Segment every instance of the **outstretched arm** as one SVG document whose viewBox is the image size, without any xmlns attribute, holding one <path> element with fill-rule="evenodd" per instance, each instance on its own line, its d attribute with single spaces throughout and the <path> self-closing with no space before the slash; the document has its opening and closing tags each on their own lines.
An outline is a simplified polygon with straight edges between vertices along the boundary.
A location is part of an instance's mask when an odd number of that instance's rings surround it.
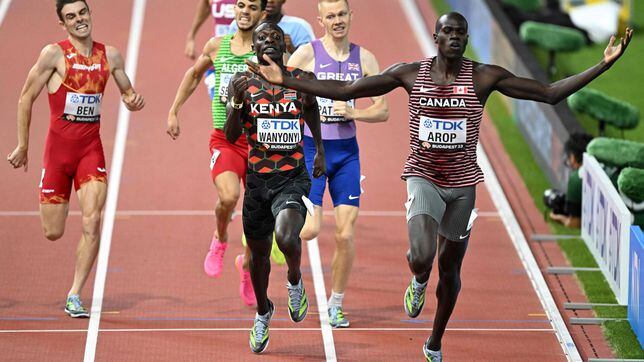
<svg viewBox="0 0 644 362">
<path fill-rule="evenodd" d="M 366 97 L 373 97 L 383 95 L 398 87 L 405 87 L 409 93 L 413 84 L 413 80 L 419 68 L 419 63 L 401 63 L 391 66 L 380 74 L 352 81 L 342 81 L 295 78 L 284 74 L 281 68 L 265 54 L 264 59 L 270 64 L 266 66 L 248 61 L 249 70 L 269 81 L 269 82 L 310 94 L 326 98 L 346 101 L 352 99 Z"/>
<path fill-rule="evenodd" d="M 26 172 L 28 168 L 28 158 L 29 136 L 32 108 L 34 102 L 52 75 L 56 68 L 56 61 L 63 56 L 62 51 L 58 45 L 47 45 L 42 51 L 36 63 L 31 69 L 26 80 L 21 93 L 18 104 L 17 122 L 18 130 L 18 145 L 7 157 L 8 162 L 15 168 L 19 168 L 24 166 Z"/>
<path fill-rule="evenodd" d="M 517 77 L 508 71 L 500 67 L 494 66 L 482 66 L 488 68 L 483 70 L 482 78 L 490 77 L 492 82 L 490 90 L 497 90 L 510 97 L 522 99 L 534 100 L 551 104 L 555 104 L 572 94 L 586 85 L 610 68 L 625 51 L 632 37 L 633 30 L 627 27 L 625 37 L 621 39 L 618 45 L 614 47 L 615 37 L 612 37 L 604 53 L 603 59 L 596 65 L 583 72 L 548 85 L 543 84 L 535 80 Z M 483 84 L 489 83 L 484 80 Z"/>
<path fill-rule="evenodd" d="M 136 93 L 132 86 L 129 78 L 125 72 L 124 67 L 124 62 L 122 56 L 116 48 L 107 45 L 106 50 L 108 61 L 110 65 L 110 69 L 114 79 L 120 91 L 123 102 L 128 110 L 133 111 L 138 111 L 144 108 L 145 102 L 141 94 Z"/>
<path fill-rule="evenodd" d="M 312 174 L 316 179 L 326 173 L 326 167 L 325 152 L 322 140 L 320 122 L 319 108 L 318 106 L 316 97 L 309 94 L 303 94 L 303 116 L 306 123 L 311 131 L 316 147 L 316 153 L 313 164 L 314 168 Z M 315 74 L 308 72 L 304 72 L 300 77 L 307 79 L 315 79 Z"/>
<path fill-rule="evenodd" d="M 227 116 L 224 128 L 224 132 L 228 141 L 234 143 L 242 135 L 242 124 L 241 120 L 244 112 L 246 90 L 248 89 L 248 77 L 243 73 L 236 73 L 230 81 L 228 88 L 228 94 L 232 94 L 233 96 L 226 105 Z"/>
</svg>

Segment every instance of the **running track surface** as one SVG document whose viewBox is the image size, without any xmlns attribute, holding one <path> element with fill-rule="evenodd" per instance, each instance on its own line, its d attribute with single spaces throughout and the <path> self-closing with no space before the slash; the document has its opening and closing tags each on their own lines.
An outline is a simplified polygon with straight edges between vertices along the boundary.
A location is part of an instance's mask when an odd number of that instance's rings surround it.
<svg viewBox="0 0 644 362">
<path fill-rule="evenodd" d="M 180 79 L 191 63 L 182 53 L 185 36 L 193 15 L 194 5 L 177 6 L 178 2 L 149 0 L 146 7 L 135 88 L 145 96 L 147 105 L 143 112 L 132 114 L 115 221 L 95 360 L 258 360 L 248 349 L 248 333 L 255 311 L 241 305 L 237 292 L 239 278 L 232 261 L 240 251 L 241 217 L 232 221 L 223 277 L 216 280 L 206 277 L 201 268 L 215 222 L 211 212 L 217 198 L 208 173 L 209 104 L 202 85 L 181 111 L 182 133 L 178 141 L 171 141 L 165 133 L 166 116 Z M 360 124 L 359 132 L 365 191 L 356 230 L 356 260 L 344 303 L 352 328 L 332 331 L 337 360 L 422 360 L 421 346 L 430 332 L 435 305 L 436 268 L 432 276 L 425 310 L 417 320 L 407 319 L 402 306 L 402 297 L 411 275 L 406 264 L 407 236 L 404 214 L 405 186 L 399 177 L 407 152 L 407 95 L 399 89 L 387 96 L 391 109 L 388 123 L 372 125 Z M 33 108 L 29 172 L 15 171 L 6 165 L 0 169 L 3 190 L 0 226 L 0 359 L 66 361 L 83 359 L 89 320 L 72 320 L 63 313 L 64 299 L 72 279 L 75 249 L 80 230 L 80 218 L 72 211 L 64 238 L 54 243 L 43 238 L 37 211 L 37 188 L 48 121 L 48 107 L 44 91 Z M 482 216 L 477 220 L 463 268 L 463 289 L 443 342 L 444 356 L 450 360 L 566 360 L 561 347 L 484 185 L 479 185 L 477 203 Z M 18 95 L 28 71 L 44 45 L 64 38 L 50 0 L 13 1 L 0 28 L 1 91 L 0 110 L 5 126 L 0 138 L 4 153 L 15 147 L 15 114 Z M 295 326 L 286 313 L 285 266 L 273 265 L 269 293 L 277 308 L 271 327 L 271 342 L 262 360 L 322 360 L 326 358 L 307 249 L 303 248 L 302 273 L 311 304 L 309 317 Z M 383 68 L 396 62 L 422 59 L 422 55 L 399 3 L 390 0 L 352 1 L 355 14 L 351 40 L 373 51 Z M 126 56 L 133 1 L 91 1 L 94 18 L 94 39 L 116 46 Z M 110 82 L 103 106 L 102 138 L 109 164 L 113 150 L 119 102 L 117 88 Z M 333 252 L 334 218 L 327 216 L 318 240 L 326 290 L 330 292 L 330 263 Z M 316 1 L 289 1 L 286 12 L 307 18 L 321 36 L 316 20 Z M 86 305 L 91 305 L 93 273 L 83 293 Z M 208 31 L 202 30 L 198 43 L 203 45 Z M 183 215 L 176 210 L 194 210 L 193 215 Z M 70 209 L 79 210 L 75 196 Z"/>
</svg>

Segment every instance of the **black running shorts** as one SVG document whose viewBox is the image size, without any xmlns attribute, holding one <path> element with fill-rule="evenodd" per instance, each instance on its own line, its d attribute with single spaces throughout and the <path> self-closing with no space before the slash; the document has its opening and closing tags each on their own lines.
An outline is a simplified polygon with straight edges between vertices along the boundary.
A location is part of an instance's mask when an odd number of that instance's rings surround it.
<svg viewBox="0 0 644 362">
<path fill-rule="evenodd" d="M 307 210 L 302 197 L 308 197 L 311 185 L 306 167 L 302 166 L 292 170 L 280 172 L 263 174 L 248 170 L 243 205 L 243 228 L 247 239 L 261 240 L 269 238 L 273 234 L 275 226 L 275 220 L 280 211 L 291 208 L 297 210 L 305 219 Z"/>
</svg>

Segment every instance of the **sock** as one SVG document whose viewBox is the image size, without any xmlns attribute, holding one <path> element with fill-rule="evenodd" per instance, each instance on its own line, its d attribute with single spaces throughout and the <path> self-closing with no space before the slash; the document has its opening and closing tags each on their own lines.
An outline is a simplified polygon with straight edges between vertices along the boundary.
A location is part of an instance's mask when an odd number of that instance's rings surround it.
<svg viewBox="0 0 644 362">
<path fill-rule="evenodd" d="M 337 293 L 333 291 L 328 301 L 328 306 L 331 307 L 342 307 L 343 297 L 344 299 L 344 293 Z"/>
<path fill-rule="evenodd" d="M 427 285 L 428 281 L 424 282 L 425 283 L 420 283 L 417 281 L 415 276 L 414 275 L 413 282 L 413 287 L 416 289 L 421 288 L 425 288 Z"/>
<path fill-rule="evenodd" d="M 263 315 L 259 315 L 257 312 L 256 315 L 255 319 L 259 319 L 267 324 L 268 324 L 270 320 L 269 315 L 270 317 L 270 312 L 267 312 L 267 313 Z"/>
<path fill-rule="evenodd" d="M 292 285 L 288 280 L 287 283 L 287 287 L 292 288 L 297 288 L 301 289 L 302 287 L 302 280 L 301 277 L 296 285 Z"/>
</svg>

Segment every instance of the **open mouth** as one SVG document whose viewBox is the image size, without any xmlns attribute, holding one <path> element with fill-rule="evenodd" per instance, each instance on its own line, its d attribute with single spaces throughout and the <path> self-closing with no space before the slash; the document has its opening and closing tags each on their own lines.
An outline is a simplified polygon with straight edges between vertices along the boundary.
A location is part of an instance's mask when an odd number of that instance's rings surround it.
<svg viewBox="0 0 644 362">
<path fill-rule="evenodd" d="M 461 49 L 461 45 L 460 42 L 450 42 L 449 45 L 450 48 L 455 50 L 459 50 Z"/>
<path fill-rule="evenodd" d="M 277 48 L 270 46 L 265 48 L 264 49 L 264 53 L 267 54 L 274 54 L 278 52 Z"/>
<path fill-rule="evenodd" d="M 249 16 L 247 15 L 240 15 L 238 19 L 237 20 L 238 24 L 239 22 L 246 23 L 250 23 L 251 20 Z"/>
<path fill-rule="evenodd" d="M 347 28 L 343 25 L 339 26 L 333 27 L 333 31 L 337 32 L 341 32 L 345 30 Z"/>
<path fill-rule="evenodd" d="M 81 25 L 77 25 L 75 29 L 79 31 L 85 30 L 88 29 L 88 25 L 86 24 L 79 24 Z"/>
</svg>

